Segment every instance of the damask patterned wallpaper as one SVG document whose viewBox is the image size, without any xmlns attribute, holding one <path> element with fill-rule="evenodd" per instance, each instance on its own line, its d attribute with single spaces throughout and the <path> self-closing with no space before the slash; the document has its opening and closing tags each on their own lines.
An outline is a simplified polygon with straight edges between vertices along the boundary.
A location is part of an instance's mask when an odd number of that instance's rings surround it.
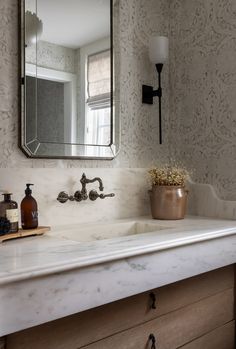
<svg viewBox="0 0 236 349">
<path fill-rule="evenodd" d="M 193 178 L 198 181 L 213 184 L 222 198 L 236 200 L 236 29 L 236 2 L 232 0 L 120 0 L 120 45 L 119 56 L 121 85 L 120 106 L 122 147 L 119 156 L 113 161 L 75 161 L 31 160 L 26 158 L 17 147 L 18 117 L 17 82 L 19 50 L 17 45 L 18 29 L 17 0 L 1 0 L 0 7 L 0 167 L 145 167 L 156 161 L 164 161 L 170 156 L 184 162 L 188 168 L 194 169 Z M 147 44 L 149 36 L 156 33 L 170 36 L 170 75 L 167 65 L 164 70 L 164 145 L 158 145 L 158 117 L 157 108 L 141 104 L 141 87 L 142 83 L 157 85 L 155 68 L 149 62 L 147 51 Z"/>
<path fill-rule="evenodd" d="M 176 156 L 190 168 L 194 170 L 193 179 L 199 182 L 214 184 L 221 198 L 236 200 L 236 0 L 171 0 L 170 16 L 171 30 L 170 36 L 171 40 L 170 89 L 171 102 L 170 107 L 171 112 L 172 156 Z"/>
<path fill-rule="evenodd" d="M 36 63 L 36 51 L 37 53 L 37 65 L 41 67 L 49 68 L 70 73 L 76 73 L 76 68 L 77 54 L 78 56 L 77 50 L 67 48 L 57 45 L 43 41 L 40 41 L 37 46 L 37 50 L 35 45 L 26 48 L 26 62 L 34 64 Z"/>
<path fill-rule="evenodd" d="M 35 160 L 27 159 L 17 146 L 18 121 L 18 101 L 17 97 L 18 89 L 18 63 L 19 53 L 17 41 L 18 37 L 18 0 L 0 0 L 0 7 L 0 136 L 0 167 L 147 167 L 158 158 L 164 159 L 167 151 L 167 146 L 158 146 L 158 116 L 156 107 L 145 106 L 141 105 L 141 87 L 142 83 L 156 84 L 156 78 L 155 67 L 150 64 L 147 52 L 147 44 L 149 36 L 156 33 L 168 36 L 169 24 L 169 10 L 168 1 L 162 0 L 120 0 L 120 50 L 119 54 L 121 89 L 120 99 L 121 135 L 121 151 L 118 157 L 112 161 L 95 161 Z M 164 110 L 165 119 L 168 120 L 168 67 L 164 73 L 164 86 L 165 91 Z"/>
</svg>

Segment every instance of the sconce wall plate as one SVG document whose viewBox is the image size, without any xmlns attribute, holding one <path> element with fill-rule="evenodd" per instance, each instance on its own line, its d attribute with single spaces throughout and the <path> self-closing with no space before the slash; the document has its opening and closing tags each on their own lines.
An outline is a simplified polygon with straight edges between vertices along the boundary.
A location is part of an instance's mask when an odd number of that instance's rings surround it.
<svg viewBox="0 0 236 349">
<path fill-rule="evenodd" d="M 152 86 L 142 85 L 142 103 L 147 104 L 153 104 L 153 88 Z"/>
<path fill-rule="evenodd" d="M 157 97 L 156 96 L 160 98 L 162 97 L 162 88 L 160 87 L 156 90 L 154 90 L 152 86 L 144 85 L 142 85 L 142 103 L 147 104 L 153 105 L 153 97 Z"/>
</svg>

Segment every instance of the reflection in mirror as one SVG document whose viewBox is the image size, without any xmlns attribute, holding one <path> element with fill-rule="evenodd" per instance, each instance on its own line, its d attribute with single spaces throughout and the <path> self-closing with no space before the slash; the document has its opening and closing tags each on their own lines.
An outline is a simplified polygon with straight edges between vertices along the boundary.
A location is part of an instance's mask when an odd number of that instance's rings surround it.
<svg viewBox="0 0 236 349">
<path fill-rule="evenodd" d="M 22 18 L 23 46 L 24 55 L 23 66 L 24 75 L 23 96 L 24 106 L 21 121 L 21 147 L 27 155 L 32 157 L 55 158 L 73 157 L 86 158 L 114 158 L 118 150 L 117 131 L 114 126 L 119 124 L 114 119 L 113 67 L 112 8 L 113 1 L 109 0 L 25 0 Z"/>
</svg>

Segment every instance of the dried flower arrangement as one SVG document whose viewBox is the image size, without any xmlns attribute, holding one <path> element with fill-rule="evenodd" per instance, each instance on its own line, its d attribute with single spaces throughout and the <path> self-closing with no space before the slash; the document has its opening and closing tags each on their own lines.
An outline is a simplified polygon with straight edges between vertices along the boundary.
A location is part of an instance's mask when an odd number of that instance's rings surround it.
<svg viewBox="0 0 236 349">
<path fill-rule="evenodd" d="M 172 165 L 164 165 L 162 166 L 153 168 L 148 171 L 149 177 L 150 175 L 151 182 L 153 186 L 179 186 L 184 187 L 186 181 L 189 176 L 189 174 L 187 170 L 182 167 L 176 165 L 170 166 Z"/>
</svg>

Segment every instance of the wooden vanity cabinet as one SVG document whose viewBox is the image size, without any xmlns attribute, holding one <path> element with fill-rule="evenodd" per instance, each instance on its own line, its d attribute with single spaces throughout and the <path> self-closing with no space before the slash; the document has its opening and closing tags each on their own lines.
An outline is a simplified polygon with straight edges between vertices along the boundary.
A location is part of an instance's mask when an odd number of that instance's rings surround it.
<svg viewBox="0 0 236 349">
<path fill-rule="evenodd" d="M 92 349 L 152 349 L 152 340 L 148 338 L 152 333 L 156 340 L 156 349 L 172 349 L 176 348 L 191 349 L 235 349 L 235 311 L 234 307 L 235 291 L 235 277 L 234 266 L 230 266 L 185 280 L 134 296 L 90 310 L 48 323 L 7 336 L 6 341 L 6 349 L 77 349 L 81 348 Z"/>
</svg>

